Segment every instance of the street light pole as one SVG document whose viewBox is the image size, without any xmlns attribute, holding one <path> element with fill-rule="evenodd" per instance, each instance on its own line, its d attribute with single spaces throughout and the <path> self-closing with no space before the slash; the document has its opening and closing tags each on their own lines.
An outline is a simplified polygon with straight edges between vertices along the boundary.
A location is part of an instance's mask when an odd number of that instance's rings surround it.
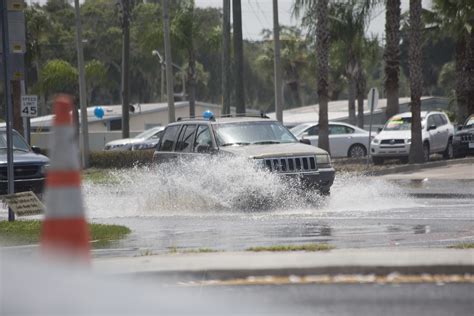
<svg viewBox="0 0 474 316">
<path fill-rule="evenodd" d="M 174 84 L 172 69 L 171 47 L 170 45 L 169 22 L 169 13 L 168 0 L 163 0 L 163 13 L 164 35 L 165 56 L 166 64 L 166 75 L 168 107 L 168 119 L 169 123 L 175 122 L 174 94 L 173 90 Z"/>
<path fill-rule="evenodd" d="M 8 194 L 13 194 L 14 192 L 13 145 L 12 132 L 13 110 L 11 96 L 10 78 L 9 69 L 9 57 L 10 53 L 9 42 L 8 19 L 8 12 L 6 4 L 7 0 L 0 0 L 1 23 L 3 32 L 2 39 L 3 55 L 2 53 L 4 76 L 4 86 L 5 104 L 7 108 L 6 119 L 7 152 L 7 172 L 8 190 Z M 15 216 L 11 208 L 8 208 L 8 221 L 15 221 Z"/>
<path fill-rule="evenodd" d="M 279 122 L 283 122 L 283 109 L 282 102 L 283 98 L 282 91 L 281 65 L 280 54 L 280 41 L 279 30 L 278 7 L 278 0 L 273 0 L 273 16 L 274 50 L 274 77 L 275 99 L 275 109 L 276 117 Z"/>
<path fill-rule="evenodd" d="M 81 122 L 81 143 L 82 165 L 85 170 L 89 165 L 89 150 L 88 127 L 87 109 L 86 90 L 85 72 L 84 63 L 83 49 L 82 36 L 82 26 L 80 12 L 79 0 L 75 0 L 75 7 L 76 29 L 76 40 L 78 61 L 79 75 L 79 91 Z"/>
</svg>

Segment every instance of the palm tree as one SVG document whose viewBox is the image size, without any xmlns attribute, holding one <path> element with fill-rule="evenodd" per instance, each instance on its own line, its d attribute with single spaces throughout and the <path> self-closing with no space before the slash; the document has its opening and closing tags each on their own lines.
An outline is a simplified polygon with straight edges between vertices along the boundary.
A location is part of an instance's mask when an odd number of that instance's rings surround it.
<svg viewBox="0 0 474 316">
<path fill-rule="evenodd" d="M 458 107 L 457 116 L 458 122 L 462 122 L 469 114 L 474 113 L 474 17 L 474 5 L 471 0 L 445 1 L 447 0 L 433 0 L 433 13 L 432 17 L 437 23 L 442 31 L 446 31 L 454 37 L 456 41 L 455 55 L 456 83 L 456 99 Z"/>
<path fill-rule="evenodd" d="M 241 4 L 241 0 L 232 0 L 233 28 L 233 40 L 234 62 L 234 74 L 235 78 L 234 82 L 235 86 L 235 96 L 236 113 L 246 113 L 245 99 L 243 77 L 243 46 L 242 23 Z"/>
<path fill-rule="evenodd" d="M 316 8 L 317 12 L 317 49 L 318 81 L 319 111 L 319 128 L 318 147 L 330 152 L 328 133 L 328 106 L 329 96 L 328 85 L 329 51 L 330 45 L 328 21 L 328 0 L 318 0 Z"/>
<path fill-rule="evenodd" d="M 319 128 L 318 147 L 330 152 L 328 125 L 328 112 L 329 90 L 329 61 L 330 39 L 328 12 L 328 0 L 296 0 L 293 9 L 293 14 L 298 17 L 303 9 L 305 12 L 302 21 L 303 25 L 309 26 L 310 30 L 310 34 L 314 34 L 314 25 L 316 25 L 316 39 L 317 73 L 317 86 L 319 101 Z"/>
<path fill-rule="evenodd" d="M 387 119 L 399 112 L 398 94 L 399 80 L 400 50 L 399 46 L 400 42 L 400 32 L 401 2 L 400 0 L 387 0 L 386 5 L 386 17 L 385 30 L 386 42 L 384 55 L 385 67 L 385 88 L 387 101 L 386 114 Z"/>
<path fill-rule="evenodd" d="M 412 124 L 411 125 L 411 142 L 409 158 L 410 163 L 421 163 L 429 159 L 429 144 L 422 144 L 421 119 L 420 113 L 421 105 L 421 99 L 423 82 L 421 62 L 422 64 L 421 33 L 422 28 L 421 15 L 422 9 L 421 0 L 410 0 L 409 25 L 410 23 L 409 36 L 409 65 L 410 79 L 411 101 Z"/>
</svg>

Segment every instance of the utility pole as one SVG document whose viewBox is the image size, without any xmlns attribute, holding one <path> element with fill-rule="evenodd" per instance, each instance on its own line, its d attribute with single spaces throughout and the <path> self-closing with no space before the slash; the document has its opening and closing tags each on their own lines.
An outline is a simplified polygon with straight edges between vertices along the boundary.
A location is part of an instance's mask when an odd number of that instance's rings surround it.
<svg viewBox="0 0 474 316">
<path fill-rule="evenodd" d="M 283 106 L 282 102 L 283 98 L 282 87 L 281 68 L 280 51 L 279 21 L 278 16 L 278 0 L 273 0 L 273 22 L 274 44 L 274 75 L 275 97 L 275 109 L 276 117 L 278 121 L 283 122 Z"/>
<path fill-rule="evenodd" d="M 129 94 L 129 64 L 130 42 L 130 0 L 121 0 L 122 8 L 122 88 L 122 138 L 129 138 L 130 133 L 129 126 L 129 109 L 130 105 Z"/>
<path fill-rule="evenodd" d="M 168 112 L 168 119 L 169 123 L 175 122 L 174 94 L 174 83 L 172 71 L 172 63 L 170 42 L 169 25 L 169 6 L 168 0 L 163 0 L 163 13 L 164 35 L 165 56 L 166 68 L 166 78 L 167 90 Z"/>
<path fill-rule="evenodd" d="M 241 2 L 240 0 L 232 0 L 233 8 L 233 21 L 234 35 L 233 39 L 234 47 L 234 71 L 235 79 L 234 83 L 235 87 L 235 96 L 236 110 L 237 114 L 245 114 L 246 110 L 245 101 L 244 87 L 243 82 L 243 44 L 242 25 Z"/>
<path fill-rule="evenodd" d="M 230 81 L 231 77 L 230 58 L 230 0 L 223 0 L 223 44 L 222 67 L 222 92 L 223 96 L 222 103 L 223 101 L 222 115 L 230 114 Z"/>
<path fill-rule="evenodd" d="M 12 129 L 13 111 L 10 86 L 9 62 L 10 52 L 9 41 L 8 18 L 8 13 L 6 4 L 7 0 L 0 0 L 0 8 L 2 31 L 3 31 L 2 38 L 2 44 L 3 52 L 2 56 L 4 75 L 4 86 L 5 104 L 7 108 L 6 115 L 6 124 L 7 146 L 7 172 L 8 190 L 8 194 L 14 194 L 14 180 L 13 157 L 13 141 L 12 136 L 13 132 Z M 15 221 L 15 216 L 13 212 L 9 207 L 8 212 L 8 221 Z"/>
<path fill-rule="evenodd" d="M 75 7 L 76 29 L 76 40 L 78 61 L 79 77 L 79 90 L 81 118 L 81 128 L 82 134 L 80 135 L 82 151 L 81 151 L 82 165 L 83 169 L 88 168 L 89 164 L 89 150 L 88 127 L 87 109 L 86 90 L 85 74 L 84 61 L 83 51 L 82 34 L 82 26 L 80 12 L 79 0 L 75 0 Z"/>
</svg>

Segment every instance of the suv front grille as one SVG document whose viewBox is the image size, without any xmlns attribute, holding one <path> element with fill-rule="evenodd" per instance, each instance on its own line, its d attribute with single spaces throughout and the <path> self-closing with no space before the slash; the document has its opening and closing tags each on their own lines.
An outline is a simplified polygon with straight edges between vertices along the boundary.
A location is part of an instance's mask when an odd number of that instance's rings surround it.
<svg viewBox="0 0 474 316">
<path fill-rule="evenodd" d="M 275 172 L 289 173 L 294 172 L 309 172 L 317 170 L 316 160 L 314 156 L 305 156 L 301 157 L 290 157 L 268 158 L 262 159 L 264 163 L 265 168 L 270 171 Z"/>
<path fill-rule="evenodd" d="M 385 139 L 381 141 L 381 144 L 387 144 L 391 145 L 398 144 L 404 144 L 404 139 Z"/>
<path fill-rule="evenodd" d="M 38 175 L 40 170 L 41 166 L 37 165 L 31 165 L 23 166 L 19 165 L 21 166 L 14 166 L 14 175 L 15 179 L 21 179 L 30 178 Z M 1 168 L 0 166 L 0 179 L 7 179 L 7 168 L 6 166 L 2 166 Z"/>
<path fill-rule="evenodd" d="M 461 135 L 461 140 L 464 141 L 470 141 L 474 140 L 474 138 L 472 134 L 463 134 L 465 135 Z"/>
</svg>

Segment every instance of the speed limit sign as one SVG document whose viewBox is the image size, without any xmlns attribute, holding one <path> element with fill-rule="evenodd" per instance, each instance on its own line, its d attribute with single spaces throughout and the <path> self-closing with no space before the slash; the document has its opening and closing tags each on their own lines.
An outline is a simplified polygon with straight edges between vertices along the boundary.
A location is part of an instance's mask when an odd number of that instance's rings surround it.
<svg viewBox="0 0 474 316">
<path fill-rule="evenodd" d="M 36 117 L 38 114 L 38 101 L 37 103 L 38 97 L 35 95 L 25 95 L 21 97 L 21 116 L 24 117 Z"/>
</svg>

